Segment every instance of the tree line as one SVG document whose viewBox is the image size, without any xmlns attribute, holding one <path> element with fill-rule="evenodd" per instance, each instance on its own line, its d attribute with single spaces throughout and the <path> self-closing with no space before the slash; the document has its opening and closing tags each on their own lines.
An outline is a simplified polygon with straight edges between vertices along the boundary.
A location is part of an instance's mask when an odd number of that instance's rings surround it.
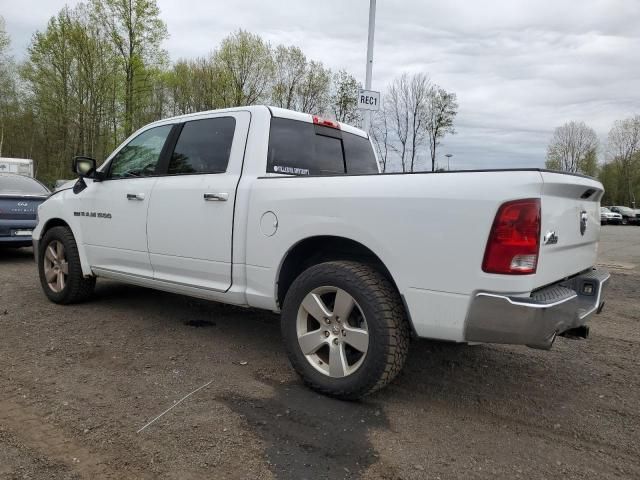
<svg viewBox="0 0 640 480">
<path fill-rule="evenodd" d="M 320 62 L 309 59 L 297 46 L 271 45 L 259 36 L 242 30 L 232 33 L 206 56 L 171 61 L 161 44 L 169 35 L 155 0 L 89 0 L 72 8 L 66 6 L 50 19 L 45 28 L 33 35 L 25 60 L 17 64 L 8 54 L 10 42 L 0 16 L 0 156 L 34 158 L 38 177 L 47 182 L 68 177 L 70 157 L 82 153 L 102 160 L 125 138 L 138 128 L 160 118 L 206 110 L 263 103 L 324 116 L 359 126 L 363 123 L 357 107 L 357 92 L 362 85 L 346 70 L 334 72 Z M 423 74 L 403 74 L 389 85 L 383 108 L 374 116 L 371 133 L 384 169 L 411 171 L 426 168 L 418 165 L 419 154 L 426 151 L 431 159 L 431 169 L 435 169 L 436 150 L 445 134 L 454 133 L 453 122 L 458 108 L 455 95 L 435 85 Z"/>
<path fill-rule="evenodd" d="M 25 61 L 18 64 L 8 55 L 9 40 L 0 16 L 0 156 L 34 158 L 38 177 L 48 182 L 69 176 L 70 159 L 76 154 L 87 154 L 102 160 L 125 138 L 141 126 L 164 117 L 214 109 L 263 103 L 332 117 L 340 121 L 357 123 L 359 118 L 356 106 L 358 83 L 347 71 L 333 72 L 320 62 L 308 59 L 298 47 L 269 44 L 257 35 L 241 30 L 228 36 L 206 56 L 169 62 L 168 53 L 160 46 L 168 34 L 155 0 L 92 0 L 72 8 L 66 7 L 48 21 L 45 30 L 34 33 Z"/>
<path fill-rule="evenodd" d="M 582 121 L 570 121 L 556 128 L 547 150 L 545 167 L 551 169 L 583 174 L 599 178 L 605 188 L 605 194 L 601 204 L 637 206 L 640 201 L 640 114 L 624 119 L 615 121 L 609 132 L 604 150 L 605 159 L 602 164 L 598 164 L 598 153 L 601 148 L 597 133 Z"/>
<path fill-rule="evenodd" d="M 169 35 L 155 0 L 88 0 L 72 8 L 66 6 L 50 19 L 45 28 L 33 35 L 25 60 L 17 64 L 8 53 L 10 42 L 0 15 L 0 156 L 34 158 L 38 177 L 47 182 L 68 177 L 70 159 L 76 154 L 87 154 L 102 160 L 125 138 L 138 128 L 160 118 L 206 110 L 263 103 L 329 117 L 361 127 L 362 119 L 357 108 L 357 91 L 362 85 L 345 70 L 334 72 L 320 62 L 309 59 L 297 46 L 271 45 L 259 36 L 242 30 L 232 33 L 206 56 L 172 62 L 161 44 Z M 404 74 L 394 79 L 384 91 L 382 109 L 373 115 L 370 133 L 383 169 L 407 172 L 437 169 L 437 151 L 445 136 L 455 133 L 454 122 L 458 109 L 456 94 L 434 84 L 425 73 Z M 615 122 L 609 134 L 603 164 L 598 163 L 599 142 L 595 131 L 583 122 L 569 122 L 555 129 L 546 157 L 546 168 L 576 172 L 598 177 L 607 189 L 603 203 L 632 205 L 640 196 L 640 115 Z"/>
</svg>

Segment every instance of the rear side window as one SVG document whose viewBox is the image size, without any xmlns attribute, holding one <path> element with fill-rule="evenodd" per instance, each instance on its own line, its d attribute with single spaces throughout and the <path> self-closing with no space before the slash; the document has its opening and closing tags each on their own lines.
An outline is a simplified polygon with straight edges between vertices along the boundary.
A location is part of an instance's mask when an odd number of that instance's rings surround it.
<svg viewBox="0 0 640 480">
<path fill-rule="evenodd" d="M 342 131 L 301 121 L 272 117 L 269 142 L 267 172 L 280 173 L 299 175 L 338 175 L 364 173 L 379 173 L 374 154 L 368 139 Z"/>
<path fill-rule="evenodd" d="M 183 127 L 171 158 L 168 169 L 168 174 L 173 175 L 179 174 L 216 173 L 222 173 L 226 171 L 230 155 L 235 128 L 235 119 L 231 117 L 220 117 L 186 122 Z"/>
<path fill-rule="evenodd" d="M 346 161 L 347 171 L 350 174 L 378 174 L 379 170 L 371 144 L 369 140 L 360 136 L 348 133 L 343 133 L 343 142 Z"/>
</svg>

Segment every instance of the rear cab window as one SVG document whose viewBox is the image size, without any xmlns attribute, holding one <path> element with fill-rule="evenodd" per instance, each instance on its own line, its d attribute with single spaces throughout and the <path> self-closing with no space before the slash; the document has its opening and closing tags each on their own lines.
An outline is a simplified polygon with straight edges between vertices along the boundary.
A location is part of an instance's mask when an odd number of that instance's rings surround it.
<svg viewBox="0 0 640 480">
<path fill-rule="evenodd" d="M 319 176 L 336 175 L 371 174 L 379 173 L 377 162 L 371 144 L 367 138 L 337 129 L 302 121 L 283 118 L 273 117 L 271 123 L 268 152 L 267 173 L 273 173 L 306 176 L 311 175 Z"/>
</svg>

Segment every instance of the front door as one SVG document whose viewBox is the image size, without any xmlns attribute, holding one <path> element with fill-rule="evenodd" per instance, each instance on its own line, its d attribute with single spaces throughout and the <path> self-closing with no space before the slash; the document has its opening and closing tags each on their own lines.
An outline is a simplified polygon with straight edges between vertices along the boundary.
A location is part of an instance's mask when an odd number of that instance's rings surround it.
<svg viewBox="0 0 640 480">
<path fill-rule="evenodd" d="M 80 193 L 82 210 L 73 214 L 81 217 L 82 235 L 90 265 L 107 270 L 151 277 L 152 273 L 148 252 L 146 227 L 148 207 L 152 189 L 157 179 L 156 172 L 163 147 L 173 125 L 166 125 L 147 129 L 124 146 L 113 156 L 106 169 L 106 179 L 100 182 L 90 182 L 84 191 Z"/>
<path fill-rule="evenodd" d="M 246 112 L 229 112 L 222 114 L 216 114 L 186 122 L 182 128 L 167 166 L 165 176 L 159 177 L 153 189 L 147 224 L 149 252 L 155 279 L 218 291 L 226 291 L 231 284 L 232 252 L 232 233 L 236 188 L 240 177 L 250 114 Z"/>
</svg>

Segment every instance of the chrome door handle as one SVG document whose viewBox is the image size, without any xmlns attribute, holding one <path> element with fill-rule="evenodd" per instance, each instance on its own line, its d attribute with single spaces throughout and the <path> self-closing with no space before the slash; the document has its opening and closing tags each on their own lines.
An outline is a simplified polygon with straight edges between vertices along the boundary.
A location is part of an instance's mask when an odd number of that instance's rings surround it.
<svg viewBox="0 0 640 480">
<path fill-rule="evenodd" d="M 228 193 L 204 193 L 204 200 L 207 201 L 227 201 L 228 199 Z"/>
<path fill-rule="evenodd" d="M 135 200 L 140 201 L 144 200 L 145 196 L 143 193 L 135 194 L 128 193 L 127 195 L 127 199 L 130 200 Z"/>
</svg>

